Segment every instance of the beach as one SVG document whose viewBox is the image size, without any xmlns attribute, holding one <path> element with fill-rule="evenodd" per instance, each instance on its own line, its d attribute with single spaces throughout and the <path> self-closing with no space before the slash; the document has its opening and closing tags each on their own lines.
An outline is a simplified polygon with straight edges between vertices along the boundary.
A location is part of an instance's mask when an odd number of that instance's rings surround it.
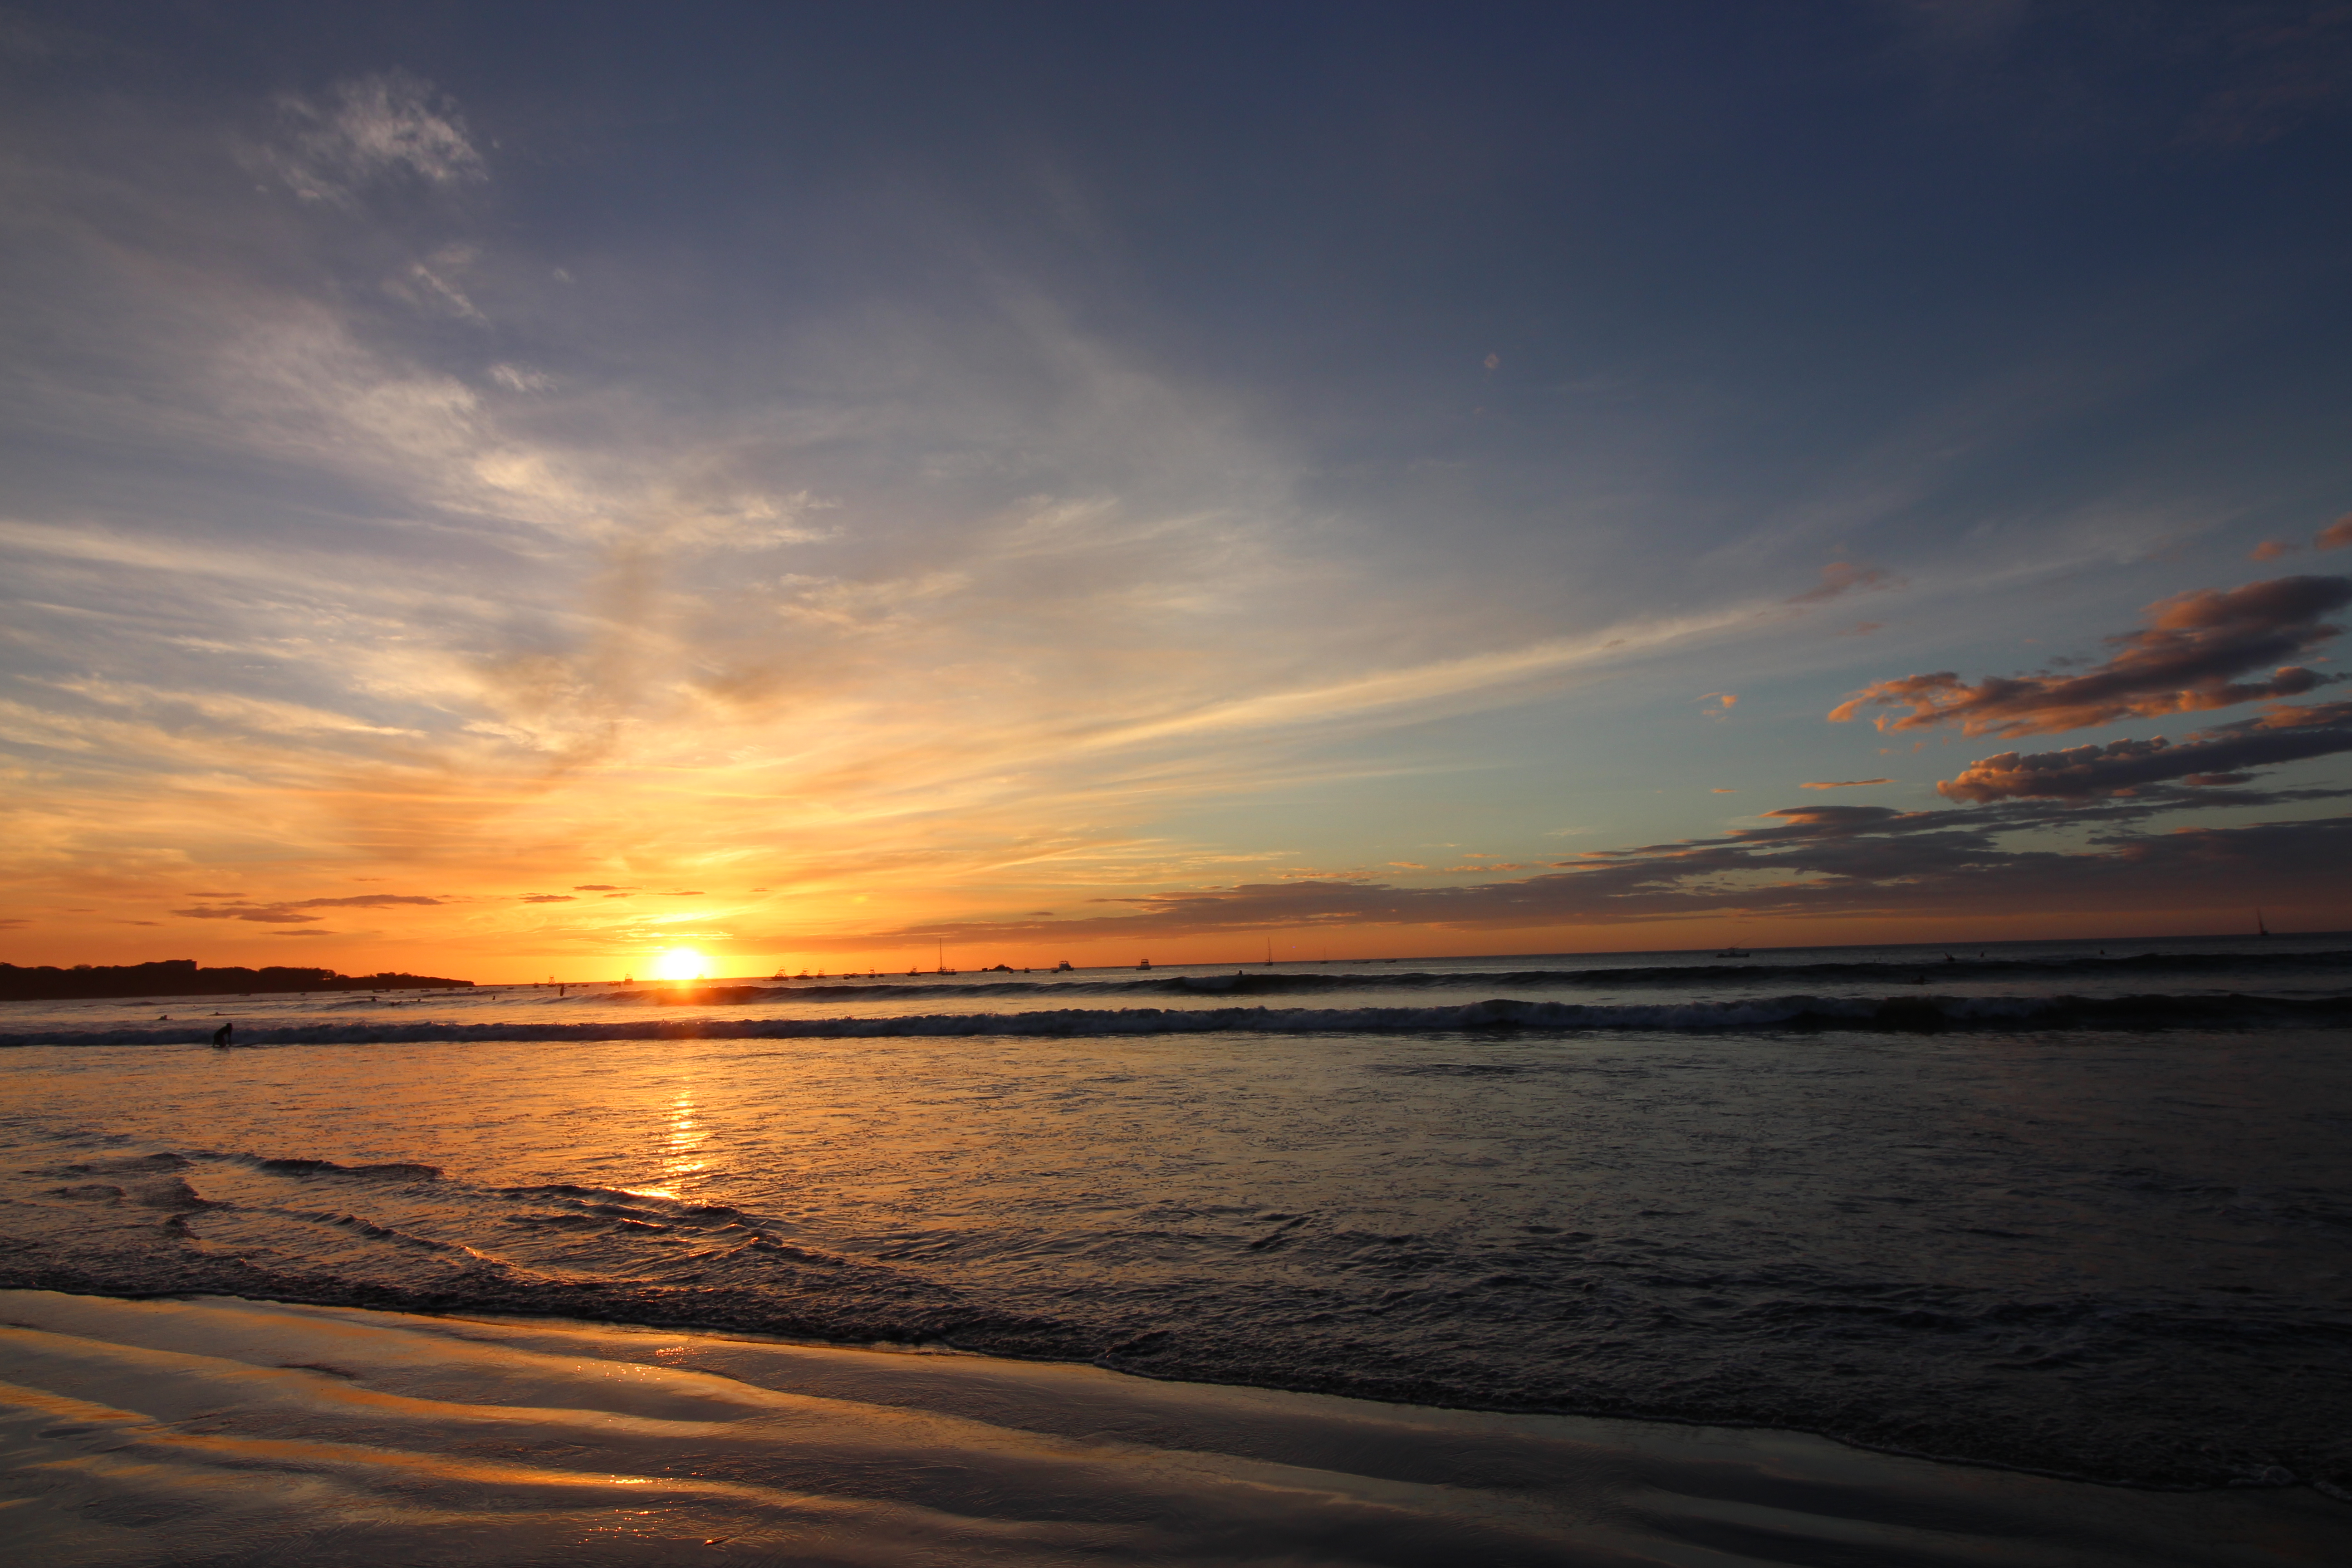
<svg viewBox="0 0 2352 1568">
<path fill-rule="evenodd" d="M 658 1561 L 716 1551 L 790 1562 L 2325 1562 L 2352 1546 L 2352 1227 L 2347 941 L 2177 942 L 1769 952 L 1735 967 L 1704 953 L 986 976 L 677 990 L 488 988 L 400 1005 L 338 995 L 10 1005 L 0 1020 L 6 1150 L 0 1273 L 16 1434 L 7 1493 L 59 1563 Z M 213 1050 L 215 1012 L 252 1047 Z"/>
<path fill-rule="evenodd" d="M 0 1567 L 816 1564 L 2352 1565 L 2352 0 L 1568 5 L 243 5 L 0 0 Z"/>
<path fill-rule="evenodd" d="M 437 1318 L 206 1299 L 143 1304 L 12 1290 L 0 1295 L 9 1465 L 0 1482 L 23 1560 L 61 1564 L 320 1563 L 1264 1563 L 1718 1564 L 1803 1562 L 2034 1564 L 2324 1563 L 2343 1542 L 2341 1507 L 2305 1490 L 2150 1494 L 1879 1456 L 1787 1434 L 1546 1416 L 1499 1415 L 1141 1380 L 1091 1368 L 940 1352 L 886 1352 L 559 1321 Z"/>
</svg>

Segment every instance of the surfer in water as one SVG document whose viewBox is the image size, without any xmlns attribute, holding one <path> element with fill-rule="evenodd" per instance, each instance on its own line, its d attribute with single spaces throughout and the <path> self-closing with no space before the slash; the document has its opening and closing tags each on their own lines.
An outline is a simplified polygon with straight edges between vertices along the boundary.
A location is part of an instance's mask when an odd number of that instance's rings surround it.
<svg viewBox="0 0 2352 1568">
<path fill-rule="evenodd" d="M 213 1034 L 212 1042 L 214 1048 L 228 1048 L 232 1045 L 233 1023 L 226 1023 Z"/>
</svg>

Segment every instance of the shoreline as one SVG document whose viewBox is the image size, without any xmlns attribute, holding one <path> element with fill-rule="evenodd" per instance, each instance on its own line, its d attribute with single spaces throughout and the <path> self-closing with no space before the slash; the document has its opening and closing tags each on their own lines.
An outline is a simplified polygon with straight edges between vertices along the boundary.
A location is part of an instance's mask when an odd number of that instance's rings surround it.
<svg viewBox="0 0 2352 1568">
<path fill-rule="evenodd" d="M 890 1331 L 929 1314 L 910 1310 L 889 1326 L 776 1319 L 772 1300 L 736 1300 L 729 1291 L 685 1291 L 677 1305 L 643 1297 L 608 1296 L 592 1283 L 548 1284 L 543 1303 L 374 1285 L 320 1286 L 285 1279 L 267 1282 L 265 1294 L 237 1289 L 228 1279 L 194 1277 L 148 1289 L 69 1268 L 0 1269 L 0 1302 L 19 1295 L 47 1295 L 140 1305 L 221 1301 L 291 1312 L 362 1313 L 433 1322 L 504 1324 L 520 1333 L 579 1330 L 619 1334 L 681 1335 L 815 1351 L 946 1356 L 1029 1367 L 1088 1367 L 1115 1377 L 1168 1388 L 1226 1390 L 1484 1418 L 1612 1423 L 1644 1427 L 1769 1434 L 1827 1445 L 1842 1451 L 2149 1497 L 2306 1489 L 2347 1507 L 2346 1528 L 2352 1532 L 2352 1489 L 2278 1467 L 2208 1479 L 2117 1475 L 1908 1445 L 1899 1440 L 1717 1410 L 1676 1411 L 1654 1404 L 1527 1402 L 1514 1405 L 1464 1403 L 1459 1388 L 1422 1380 L 1299 1376 L 1251 1380 L 1245 1368 L 1199 1369 L 1201 1375 L 1150 1363 L 1160 1335 L 1150 1333 L 1087 1354 L 1066 1324 L 989 1316 L 952 1307 L 933 1310 L 944 1318 L 912 1336 Z M 596 1315 L 594 1308 L 637 1308 L 635 1316 Z M 959 1342 L 976 1333 L 991 1342 L 982 1346 Z M 0 1329 L 12 1321 L 0 1309 Z"/>
<path fill-rule="evenodd" d="M 2352 1510 L 2305 1486 L 2159 1492 L 1875 1451 L 1797 1432 L 1590 1416 L 1464 1411 L 1327 1394 L 1160 1380 L 1081 1363 L 501 1314 L 434 1315 L 214 1297 L 143 1300 L 0 1290 L 0 1364 L 19 1461 L 0 1478 L 27 1541 L 59 1562 L 119 1566 L 188 1560 L 152 1531 L 89 1521 L 167 1497 L 215 1557 L 299 1550 L 314 1536 L 365 1561 L 666 1563 L 689 1554 L 785 1552 L 794 1561 L 879 1562 L 935 1553 L 971 1563 L 1846 1563 L 1853 1560 L 2040 1563 L 2282 1563 L 2319 1561 L 2352 1543 Z"/>
</svg>

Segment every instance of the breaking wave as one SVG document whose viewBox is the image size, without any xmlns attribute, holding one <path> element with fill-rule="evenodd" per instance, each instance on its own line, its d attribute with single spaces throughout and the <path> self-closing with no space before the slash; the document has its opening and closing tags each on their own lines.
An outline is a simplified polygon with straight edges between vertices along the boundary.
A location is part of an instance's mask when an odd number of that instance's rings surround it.
<svg viewBox="0 0 2352 1568">
<path fill-rule="evenodd" d="M 2240 994 L 2138 994 L 2110 998 L 1921 994 L 1877 997 L 1785 996 L 1724 1001 L 1594 1005 L 1496 998 L 1460 1005 L 1321 1008 L 1297 1007 L 1088 1008 L 864 1017 L 604 1020 L 576 1023 L 509 1022 L 299 1023 L 240 1028 L 237 1046 L 497 1040 L 592 1041 L 682 1038 L 839 1038 L 944 1036 L 1064 1037 L 1187 1034 L 1392 1034 L 1507 1030 L 1560 1031 L 1628 1030 L 1735 1033 L 1766 1030 L 2016 1030 L 2312 1027 L 2352 1022 L 2352 997 L 2288 998 Z M 213 1032 L 202 1024 L 193 1026 L 32 1031 L 0 1034 L 0 1047 L 205 1044 Z"/>
<path fill-rule="evenodd" d="M 1343 973 L 1268 970 L 1111 979 L 991 979 L 945 984 L 932 978 L 807 980 L 702 987 L 645 986 L 605 993 L 606 1001 L 638 1004 L 892 1001 L 919 997 L 1282 995 L 1392 989 L 1671 987 L 1678 989 L 1756 983 L 1900 984 L 1925 972 L 1942 981 L 2019 980 L 2042 983 L 2146 976 L 2253 973 L 2282 975 L 2352 972 L 2352 950 L 2264 953 L 2143 953 L 2123 956 L 1946 957 L 1939 952 L 1908 959 L 1782 963 L 1765 958 L 1738 963 L 1465 971 L 1362 969 Z"/>
</svg>

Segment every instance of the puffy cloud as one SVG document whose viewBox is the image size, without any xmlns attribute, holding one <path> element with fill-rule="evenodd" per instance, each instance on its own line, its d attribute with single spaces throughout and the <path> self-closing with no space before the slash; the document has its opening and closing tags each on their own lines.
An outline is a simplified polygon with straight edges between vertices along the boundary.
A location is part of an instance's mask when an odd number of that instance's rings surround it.
<svg viewBox="0 0 2352 1568">
<path fill-rule="evenodd" d="M 2296 547 L 2292 542 L 2279 540 L 2264 540 L 2256 545 L 2249 553 L 2249 559 L 2262 563 L 2275 560 L 2294 552 Z"/>
<path fill-rule="evenodd" d="M 2352 546 L 2352 514 L 2347 514 L 2320 531 L 2314 538 L 2314 548 L 2320 551 L 2327 551 Z"/>
<path fill-rule="evenodd" d="M 1740 699 L 1735 694 L 1725 692 L 1709 692 L 1701 698 L 1700 702 L 1711 705 L 1703 709 L 1703 716 L 1710 718 L 1719 718 L 1733 709 Z"/>
<path fill-rule="evenodd" d="M 2249 776 L 2241 770 L 2352 751 L 2352 701 L 2305 706 L 2283 706 L 2262 717 L 2196 733 L 2178 745 L 2161 737 L 2027 754 L 2006 752 L 1973 763 L 1956 778 L 1937 784 L 1938 793 L 1950 800 L 1979 803 L 2024 798 L 2084 799 L 2175 778 L 2198 785 L 2241 784 Z"/>
<path fill-rule="evenodd" d="M 1891 778 L 1880 777 L 1855 781 L 1827 781 L 1801 783 L 1800 788 L 1818 790 L 1885 784 L 1894 783 Z"/>
<path fill-rule="evenodd" d="M 2059 732 L 2128 718 L 2205 710 L 2248 701 L 2299 695 L 2326 682 L 2309 668 L 2284 665 L 2266 679 L 2241 683 L 2231 679 L 2314 647 L 2340 632 L 2318 618 L 2352 602 L 2352 578 L 2294 575 L 2231 589 L 2189 592 L 2149 606 L 2151 626 L 2108 640 L 2120 650 L 2105 663 L 2080 676 L 1993 677 L 1971 687 L 1949 671 L 1875 682 L 1831 712 L 1832 721 L 1852 721 L 1865 708 L 1909 709 L 1907 713 L 1882 713 L 1874 721 L 1882 731 L 1956 725 L 1966 734 L 2011 737 Z"/>
</svg>

